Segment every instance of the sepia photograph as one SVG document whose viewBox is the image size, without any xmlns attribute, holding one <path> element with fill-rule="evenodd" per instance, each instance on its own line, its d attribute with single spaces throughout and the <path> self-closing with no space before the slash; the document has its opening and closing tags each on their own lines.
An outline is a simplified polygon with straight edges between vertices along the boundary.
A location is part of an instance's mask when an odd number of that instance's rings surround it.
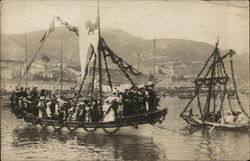
<svg viewBox="0 0 250 161">
<path fill-rule="evenodd" d="M 243 0 L 175 0 L 29 0 L 1 0 L 0 5 L 0 70 L 1 148 L 1 161 L 145 161 L 173 161 L 190 160 L 207 161 L 211 160 L 226 161 L 232 160 L 243 161 L 250 160 L 250 106 L 249 97 L 250 93 L 249 70 L 249 0 Z"/>
</svg>

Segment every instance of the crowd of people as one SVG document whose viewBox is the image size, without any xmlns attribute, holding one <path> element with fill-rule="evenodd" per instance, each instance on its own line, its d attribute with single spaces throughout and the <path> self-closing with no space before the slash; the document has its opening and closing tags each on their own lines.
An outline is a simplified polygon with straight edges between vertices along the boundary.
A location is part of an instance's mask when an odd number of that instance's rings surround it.
<svg viewBox="0 0 250 161">
<path fill-rule="evenodd" d="M 56 95 L 49 92 L 43 89 L 40 92 L 36 87 L 32 88 L 25 88 L 21 87 L 16 89 L 12 95 L 12 99 L 13 107 L 19 109 L 20 112 L 25 111 L 31 113 L 35 116 L 40 117 L 44 119 L 49 119 L 63 121 L 67 120 L 68 121 L 93 122 L 97 122 L 101 121 L 105 122 L 114 121 L 117 119 L 148 112 L 151 112 L 157 109 L 159 99 L 156 94 L 153 83 L 149 83 L 147 86 L 142 85 L 138 87 L 134 86 L 126 89 L 122 92 L 115 88 L 103 102 L 104 103 L 99 102 L 100 99 L 96 98 L 81 97 L 77 99 L 77 95 L 72 98 L 66 98 L 63 96 Z"/>
</svg>

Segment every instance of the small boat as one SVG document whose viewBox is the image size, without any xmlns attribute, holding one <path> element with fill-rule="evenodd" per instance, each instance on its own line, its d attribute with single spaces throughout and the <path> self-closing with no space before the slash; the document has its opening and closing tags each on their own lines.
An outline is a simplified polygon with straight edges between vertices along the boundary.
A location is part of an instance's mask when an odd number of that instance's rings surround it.
<svg viewBox="0 0 250 161">
<path fill-rule="evenodd" d="M 100 33 L 100 29 L 99 6 L 98 8 L 98 18 L 96 23 L 82 28 L 86 33 L 85 35 L 81 35 L 81 30 L 70 25 L 59 17 L 56 17 L 52 22 L 48 30 L 41 40 L 41 45 L 38 50 L 39 50 L 54 29 L 53 25 L 57 19 L 61 24 L 66 26 L 69 30 L 75 32 L 78 37 L 79 35 L 79 43 L 86 42 L 95 38 L 95 42 L 93 41 L 86 45 L 80 45 L 80 60 L 82 76 L 77 96 L 74 99 L 74 112 L 82 94 L 83 95 L 87 93 L 83 93 L 83 85 L 88 84 L 90 85 L 87 92 L 90 99 L 96 99 L 99 105 L 104 105 L 104 98 L 103 85 L 104 83 L 102 75 L 107 75 L 107 83 L 112 92 L 114 88 L 112 83 L 111 76 L 108 66 L 107 59 L 112 63 L 117 66 L 120 71 L 135 90 L 139 90 L 138 85 L 135 83 L 130 75 L 137 77 L 143 75 L 131 65 L 115 54 L 108 46 Z M 35 125 L 39 124 L 43 127 L 52 126 L 55 130 L 66 128 L 70 130 L 84 129 L 85 132 L 106 134 L 129 135 L 135 135 L 152 136 L 154 124 L 160 123 L 164 120 L 167 113 L 167 108 L 160 108 L 153 110 L 135 114 L 124 117 L 117 118 L 113 121 L 105 122 L 100 121 L 96 122 L 59 120 L 55 120 L 39 117 L 29 112 L 24 111 L 22 107 L 16 107 L 13 98 L 16 98 L 12 95 L 12 111 L 15 113 L 17 117 Z M 29 68 L 39 52 L 37 52 L 29 65 Z M 102 69 L 102 64 L 105 64 L 105 68 L 106 74 Z M 85 47 L 85 50 L 82 50 L 81 47 Z M 154 90 L 154 94 L 156 98 L 156 93 Z M 98 70 L 98 78 L 96 75 Z M 92 70 L 89 69 L 92 65 Z M 62 61 L 61 63 L 61 70 L 62 68 Z M 61 54 L 61 60 L 62 58 L 62 52 Z M 62 82 L 61 84 L 61 90 L 62 88 Z M 61 79 L 62 81 L 62 74 Z"/>
<path fill-rule="evenodd" d="M 195 126 L 199 126 L 213 129 L 216 128 L 220 129 L 235 130 L 242 130 L 246 131 L 250 130 L 250 120 L 248 114 L 244 109 L 241 103 L 238 93 L 234 76 L 233 63 L 232 57 L 235 53 L 232 49 L 222 57 L 218 48 L 218 42 L 217 42 L 213 52 L 206 62 L 204 66 L 197 76 L 194 82 L 196 88 L 194 94 L 180 115 L 188 124 Z M 235 89 L 227 88 L 229 77 L 224 64 L 224 59 L 228 57 L 230 55 L 231 77 Z M 204 94 L 206 94 L 206 99 L 203 103 L 201 97 L 201 88 L 207 88 L 206 93 L 202 92 L 204 98 Z M 237 106 L 232 107 L 232 100 L 237 101 Z M 226 109 L 225 100 L 227 100 L 229 108 Z M 197 104 L 193 102 L 197 98 Z M 226 113 L 229 109 L 230 113 Z M 196 107 L 196 109 L 192 108 Z"/>
</svg>

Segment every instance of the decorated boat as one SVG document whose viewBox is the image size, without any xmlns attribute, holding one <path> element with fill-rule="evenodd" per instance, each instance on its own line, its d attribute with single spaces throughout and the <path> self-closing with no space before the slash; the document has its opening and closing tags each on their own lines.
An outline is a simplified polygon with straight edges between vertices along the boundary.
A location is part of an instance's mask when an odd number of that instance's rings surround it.
<svg viewBox="0 0 250 161">
<path fill-rule="evenodd" d="M 249 114 L 245 111 L 242 104 L 237 90 L 236 83 L 234 76 L 233 60 L 232 57 L 235 53 L 233 50 L 229 50 L 229 52 L 222 56 L 221 55 L 218 46 L 218 41 L 211 55 L 207 60 L 201 71 L 199 73 L 194 81 L 195 87 L 196 88 L 195 93 L 188 103 L 185 108 L 180 115 L 187 123 L 192 125 L 210 128 L 211 132 L 214 128 L 218 128 L 230 130 L 249 130 L 250 128 Z M 227 72 L 225 62 L 224 62 L 227 57 L 230 57 L 231 78 Z M 206 89 L 207 92 L 205 96 L 200 94 L 201 88 Z M 234 89 L 228 89 L 229 80 L 233 85 Z M 236 97 L 232 101 L 232 96 Z"/>
<path fill-rule="evenodd" d="M 83 96 L 88 99 L 89 102 L 96 101 L 95 103 L 99 106 L 103 106 L 105 101 L 106 97 L 103 91 L 103 84 L 107 83 L 111 91 L 117 90 L 112 83 L 110 70 L 108 66 L 111 63 L 116 66 L 130 84 L 135 92 L 139 91 L 138 77 L 142 76 L 142 73 L 137 70 L 131 65 L 113 52 L 108 46 L 101 34 L 100 29 L 99 6 L 97 18 L 95 23 L 89 20 L 84 22 L 84 27 L 79 29 L 71 25 L 59 17 L 55 17 L 49 27 L 48 31 L 45 33 L 40 42 L 41 44 L 27 68 L 22 77 L 24 78 L 31 66 L 43 45 L 55 29 L 54 28 L 55 22 L 58 22 L 67 27 L 70 31 L 75 33 L 79 38 L 81 73 L 82 77 L 75 97 L 71 99 L 71 107 L 72 111 L 76 112 L 78 106 Z M 16 93 L 13 93 L 11 98 L 12 106 L 12 111 L 18 118 L 34 125 L 40 124 L 43 127 L 52 127 L 57 130 L 62 129 L 67 129 L 71 131 L 82 129 L 88 133 L 107 134 L 130 135 L 136 135 L 151 136 L 153 131 L 153 124 L 160 123 L 164 120 L 167 113 L 167 108 L 158 107 L 151 110 L 138 111 L 128 116 L 123 116 L 117 117 L 113 120 L 109 121 L 103 121 L 106 119 L 99 121 L 79 120 L 63 119 L 53 119 L 50 117 L 45 117 L 36 115 L 22 106 L 23 102 L 18 102 Z M 40 99 L 35 99 L 31 101 L 27 101 L 33 109 L 41 109 L 41 105 L 43 102 L 40 95 Z M 106 74 L 106 81 L 103 80 L 103 75 Z M 21 87 L 22 78 L 19 85 Z M 110 111 L 110 107 L 106 112 Z M 105 67 L 101 68 L 103 64 Z M 133 80 L 136 79 L 137 83 Z M 154 90 L 154 95 L 156 96 L 155 92 Z M 135 106 L 130 108 L 136 108 Z"/>
</svg>

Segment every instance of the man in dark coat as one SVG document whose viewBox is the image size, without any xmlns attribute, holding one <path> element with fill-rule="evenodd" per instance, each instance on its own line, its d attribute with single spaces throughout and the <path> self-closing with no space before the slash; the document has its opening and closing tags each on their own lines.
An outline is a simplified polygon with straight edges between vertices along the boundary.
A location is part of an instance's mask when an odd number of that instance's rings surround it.
<svg viewBox="0 0 250 161">
<path fill-rule="evenodd" d="M 150 82 L 149 83 L 146 89 L 148 93 L 148 97 L 147 101 L 149 106 L 149 111 L 151 112 L 157 109 L 158 103 L 158 101 L 156 93 L 154 89 L 154 84 Z"/>
<path fill-rule="evenodd" d="M 131 103 L 130 104 L 131 100 L 130 102 L 129 90 L 127 89 L 126 88 L 122 96 L 122 102 L 124 103 L 123 110 L 123 116 L 128 116 L 129 114 L 129 107 Z"/>
</svg>

